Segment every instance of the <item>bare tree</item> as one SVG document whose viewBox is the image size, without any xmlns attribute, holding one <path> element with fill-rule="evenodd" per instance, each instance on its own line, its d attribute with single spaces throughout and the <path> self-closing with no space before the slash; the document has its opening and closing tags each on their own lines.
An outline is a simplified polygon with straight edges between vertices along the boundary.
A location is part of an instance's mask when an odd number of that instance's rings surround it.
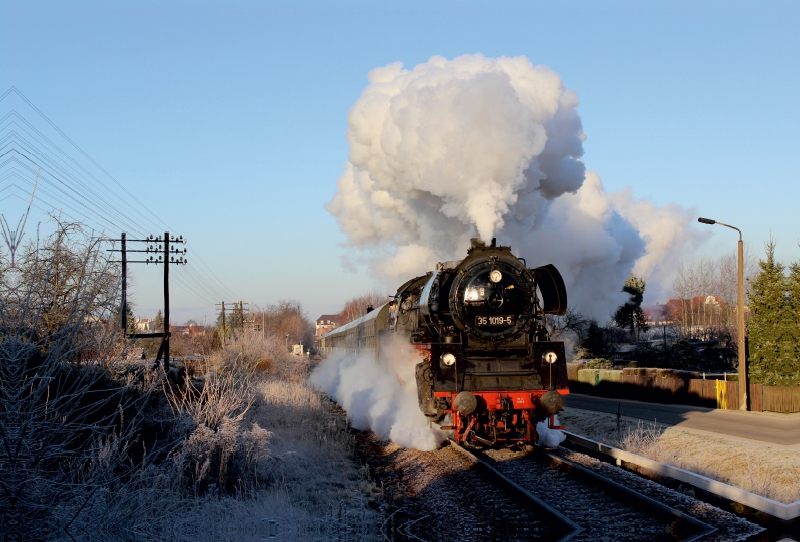
<svg viewBox="0 0 800 542">
<path fill-rule="evenodd" d="M 587 329 L 590 323 L 589 319 L 579 312 L 573 307 L 569 307 L 564 315 L 559 316 L 550 314 L 546 315 L 546 319 L 548 331 L 551 340 L 560 340 L 561 337 L 572 334 L 579 340 L 583 340 L 586 335 Z"/>
<path fill-rule="evenodd" d="M 67 329 L 71 333 L 101 332 L 109 317 L 105 310 L 117 301 L 119 293 L 120 269 L 110 258 L 109 253 L 101 249 L 101 238 L 87 234 L 79 224 L 55 221 L 56 231 L 42 242 L 41 249 L 28 244 L 18 260 L 16 267 L 7 271 L 10 280 L 3 282 L 4 293 L 10 300 L 19 294 L 19 289 L 9 290 L 14 283 L 29 286 L 24 291 L 25 307 L 35 307 L 39 310 L 35 335 L 42 338 L 57 337 Z M 80 325 L 74 326 L 78 320 Z"/>
<path fill-rule="evenodd" d="M 351 322 L 361 317 L 365 314 L 368 307 L 378 308 L 389 301 L 389 296 L 377 290 L 374 290 L 362 295 L 352 298 L 346 302 L 343 308 L 339 313 L 341 325 Z"/>
<path fill-rule="evenodd" d="M 249 318 L 254 324 L 263 325 L 263 335 L 268 336 L 273 336 L 284 338 L 288 335 L 287 344 L 294 344 L 301 343 L 305 345 L 312 345 L 315 330 L 314 325 L 309 319 L 301 303 L 294 300 L 281 300 L 274 304 L 268 305 L 263 309 L 257 309 L 251 312 Z"/>
<path fill-rule="evenodd" d="M 669 305 L 671 319 L 678 324 L 683 337 L 699 339 L 728 338 L 735 336 L 737 323 L 738 264 L 736 255 L 728 254 L 715 259 L 710 259 L 703 257 L 680 264 L 672 284 L 672 299 Z M 744 253 L 745 287 L 745 303 L 747 303 L 748 280 L 755 274 L 755 258 L 747 246 Z"/>
<path fill-rule="evenodd" d="M 0 516 L 6 532 L 16 539 L 39 539 L 55 530 L 64 531 L 93 500 L 100 490 L 113 486 L 132 466 L 125 463 L 128 447 L 136 438 L 138 403 L 146 395 L 135 393 L 137 374 L 116 373 L 111 360 L 118 359 L 121 348 L 117 326 L 109 320 L 117 304 L 118 268 L 106 256 L 95 237 L 87 234 L 79 225 L 58 223 L 56 232 L 38 252 L 29 244 L 14 268 L 7 268 L 0 283 Z"/>
</svg>

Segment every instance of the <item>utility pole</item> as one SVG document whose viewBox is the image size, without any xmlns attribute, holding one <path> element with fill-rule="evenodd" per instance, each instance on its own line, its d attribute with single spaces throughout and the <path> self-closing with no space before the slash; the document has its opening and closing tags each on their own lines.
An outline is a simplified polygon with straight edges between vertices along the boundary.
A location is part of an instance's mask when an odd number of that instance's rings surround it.
<svg viewBox="0 0 800 542">
<path fill-rule="evenodd" d="M 170 243 L 175 244 L 185 244 L 187 240 L 180 236 L 176 238 L 165 231 L 163 239 L 152 235 L 145 239 L 128 239 L 124 231 L 121 235 L 121 250 L 112 249 L 108 252 L 122 252 L 122 309 L 121 324 L 126 337 L 131 339 L 142 338 L 158 338 L 162 339 L 156 358 L 156 365 L 163 358 L 163 365 L 165 373 L 169 371 L 170 356 L 169 347 L 170 330 L 169 315 L 169 265 L 185 265 L 189 262 L 184 256 L 188 250 L 170 247 Z M 164 328 L 163 332 L 127 334 L 127 263 L 164 264 Z M 158 254 L 158 257 L 151 255 L 143 260 L 127 260 L 127 252 L 151 254 Z M 147 247 L 143 250 L 128 250 L 126 242 L 136 242 L 147 243 Z"/>
<path fill-rule="evenodd" d="M 127 334 L 128 327 L 127 318 L 127 302 L 126 298 L 127 292 L 127 260 L 126 237 L 126 233 L 121 233 L 121 257 L 122 255 L 121 264 L 122 277 L 121 286 L 121 325 L 123 332 Z"/>
<path fill-rule="evenodd" d="M 235 323 L 236 317 L 235 310 L 236 312 L 237 304 L 240 312 L 238 319 L 241 327 L 241 332 L 244 333 L 245 329 L 244 305 L 249 305 L 249 303 L 241 301 L 237 302 L 229 302 L 229 305 L 233 305 L 233 309 L 234 313 L 232 317 Z M 225 303 L 223 300 L 221 303 L 217 303 L 216 306 L 221 306 L 222 314 L 222 345 L 225 346 L 225 335 L 227 324 Z"/>
<path fill-rule="evenodd" d="M 225 347 L 225 332 L 226 326 L 225 307 L 225 303 L 223 300 L 221 303 L 222 318 L 221 341 L 223 348 Z M 221 304 L 217 304 L 218 307 Z"/>
<path fill-rule="evenodd" d="M 249 303 L 248 302 L 244 302 L 240 300 L 239 302 L 240 316 L 240 321 L 241 331 L 243 334 L 246 330 L 245 331 L 245 326 L 246 320 L 244 310 L 244 305 L 249 305 Z"/>
<path fill-rule="evenodd" d="M 169 302 L 169 263 L 168 258 L 170 253 L 169 246 L 170 241 L 169 232 L 165 232 L 164 237 L 164 300 L 164 336 L 162 340 L 161 351 L 163 348 L 164 358 L 164 367 L 165 373 L 169 371 L 170 353 L 170 325 Z M 158 361 L 158 353 L 157 355 L 156 362 Z"/>
</svg>

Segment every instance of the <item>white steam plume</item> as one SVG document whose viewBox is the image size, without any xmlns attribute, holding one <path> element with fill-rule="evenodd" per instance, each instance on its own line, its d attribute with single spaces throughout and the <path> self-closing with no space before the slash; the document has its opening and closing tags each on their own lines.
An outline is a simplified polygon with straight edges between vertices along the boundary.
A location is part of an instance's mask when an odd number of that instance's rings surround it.
<svg viewBox="0 0 800 542">
<path fill-rule="evenodd" d="M 588 315 L 604 321 L 626 297 L 619 291 L 632 270 L 648 281 L 648 294 L 670 275 L 685 244 L 698 240 L 695 231 L 688 228 L 690 213 L 674 205 L 661 208 L 633 199 L 629 191 L 607 194 L 597 173 L 587 172 L 582 161 L 584 135 L 577 111 L 578 95 L 564 87 L 560 77 L 547 67 L 535 66 L 525 57 L 491 59 L 478 55 L 465 55 L 449 61 L 438 56 L 407 71 L 398 63 L 371 71 L 370 82 L 348 115 L 349 159 L 328 210 L 336 217 L 351 246 L 362 249 L 376 274 L 396 285 L 410 277 L 432 269 L 436 262 L 463 258 L 472 236 L 507 244 L 532 267 L 553 262 L 567 282 L 570 304 Z"/>
<path fill-rule="evenodd" d="M 567 438 L 563 430 L 554 429 L 549 429 L 548 424 L 546 420 L 537 423 L 536 428 L 539 438 L 539 445 L 546 447 L 556 447 Z M 555 426 L 559 424 L 558 417 L 556 414 L 554 417 Z"/>
<path fill-rule="evenodd" d="M 372 430 L 383 438 L 388 438 L 399 445 L 424 450 L 436 449 L 447 438 L 444 433 L 431 426 L 419 408 L 414 374 L 415 366 L 409 358 L 417 358 L 408 345 L 407 352 L 398 349 L 393 357 L 374 361 L 370 353 L 326 358 L 312 373 L 309 380 L 312 386 L 328 394 L 347 411 L 353 427 L 360 430 Z"/>
</svg>

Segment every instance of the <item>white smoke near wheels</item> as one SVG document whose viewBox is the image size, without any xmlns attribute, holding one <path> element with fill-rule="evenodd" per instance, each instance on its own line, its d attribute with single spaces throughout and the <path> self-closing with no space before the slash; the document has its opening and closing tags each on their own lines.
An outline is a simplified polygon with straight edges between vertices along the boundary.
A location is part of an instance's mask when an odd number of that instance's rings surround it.
<svg viewBox="0 0 800 542">
<path fill-rule="evenodd" d="M 415 363 L 409 360 L 415 357 L 409 346 L 389 353 L 384 353 L 382 359 L 376 361 L 369 351 L 359 355 L 333 356 L 321 362 L 311 374 L 309 381 L 312 386 L 326 393 L 345 409 L 353 427 L 360 430 L 371 430 L 383 438 L 387 438 L 402 446 L 425 450 L 433 450 L 446 440 L 446 435 L 428 423 L 427 419 L 419 409 L 414 374 Z"/>
<path fill-rule="evenodd" d="M 539 437 L 539 445 L 547 448 L 559 446 L 566 438 L 564 431 L 557 429 L 550 429 L 546 420 L 537 423 L 536 427 L 536 431 Z M 558 415 L 554 415 L 554 425 L 559 425 Z"/>
<path fill-rule="evenodd" d="M 349 113 L 347 135 L 351 154 L 327 210 L 335 216 L 350 245 L 359 249 L 376 274 L 395 284 L 434 268 L 435 262 L 463 258 L 472 236 L 488 242 L 493 237 L 527 259 L 530 267 L 552 263 L 559 268 L 567 284 L 571 306 L 604 321 L 626 297 L 619 291 L 632 270 L 646 279 L 650 293 L 669 277 L 683 248 L 699 239 L 689 227 L 690 212 L 677 206 L 658 207 L 633 198 L 630 191 L 607 194 L 598 175 L 587 171 L 582 161 L 584 134 L 576 108 L 579 103 L 576 93 L 566 89 L 558 74 L 523 57 L 490 59 L 479 55 L 466 55 L 450 60 L 436 56 L 408 71 L 397 63 L 371 71 L 368 85 Z"/>
</svg>

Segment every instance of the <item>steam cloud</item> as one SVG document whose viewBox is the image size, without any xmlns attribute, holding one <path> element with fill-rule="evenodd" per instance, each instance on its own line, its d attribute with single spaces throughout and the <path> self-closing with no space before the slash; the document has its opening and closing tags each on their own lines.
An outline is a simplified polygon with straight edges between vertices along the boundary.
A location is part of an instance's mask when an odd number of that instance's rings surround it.
<svg viewBox="0 0 800 542">
<path fill-rule="evenodd" d="M 675 205 L 659 207 L 633 197 L 629 189 L 607 194 L 598 174 L 587 170 L 582 160 L 585 136 L 576 109 L 579 103 L 576 93 L 565 88 L 559 75 L 545 66 L 534 66 L 526 57 L 489 59 L 479 55 L 465 55 L 449 61 L 437 56 L 406 71 L 399 62 L 369 72 L 369 84 L 349 113 L 347 135 L 351 154 L 327 210 L 335 216 L 350 246 L 359 250 L 375 274 L 394 286 L 434 268 L 436 262 L 464 258 L 472 236 L 488 242 L 493 237 L 527 260 L 530 267 L 553 263 L 565 278 L 571 306 L 604 322 L 626 298 L 620 289 L 632 270 L 648 282 L 647 296 L 659 295 L 684 249 L 700 240 L 696 231 L 689 228 L 692 213 Z M 312 382 L 335 398 L 348 412 L 356 428 L 370 428 L 402 445 L 429 449 L 441 442 L 442 434 L 429 428 L 418 408 L 411 364 L 403 370 L 412 371 L 398 381 L 388 369 L 366 358 L 327 359 L 312 375 Z M 564 436 L 539 425 L 544 445 L 556 445 Z"/>
<path fill-rule="evenodd" d="M 587 172 L 582 160 L 584 135 L 576 108 L 579 103 L 576 93 L 565 88 L 560 76 L 545 66 L 535 66 L 525 57 L 489 59 L 479 55 L 465 55 L 449 61 L 437 56 L 407 71 L 398 63 L 370 71 L 368 85 L 349 113 L 347 135 L 351 152 L 336 193 L 326 209 L 337 218 L 350 246 L 360 249 L 376 274 L 395 284 L 432 269 L 436 262 L 463 258 L 472 236 L 508 244 L 532 266 L 555 263 L 566 280 L 570 301 L 579 311 L 604 321 L 626 297 L 619 290 L 632 270 L 648 281 L 648 297 L 657 292 L 673 271 L 677 254 L 699 239 L 689 225 L 691 213 L 675 205 L 660 208 L 632 197 L 630 190 L 608 194 L 596 172 Z"/>
<path fill-rule="evenodd" d="M 347 412 L 353 427 L 360 430 L 372 430 L 383 438 L 388 438 L 399 445 L 424 450 L 436 449 L 446 439 L 446 435 L 429 424 L 419 408 L 414 374 L 415 364 L 410 359 L 414 356 L 409 346 L 407 352 L 398 351 L 394 357 L 373 361 L 371 353 L 327 358 L 311 374 L 309 381 L 312 385 L 335 399 Z"/>
<path fill-rule="evenodd" d="M 542 421 L 537 423 L 536 427 L 536 431 L 539 437 L 539 444 L 544 447 L 556 447 L 567 438 L 562 430 L 554 429 L 549 429 L 547 421 Z M 558 415 L 554 415 L 554 419 L 555 425 L 559 425 Z"/>
</svg>

